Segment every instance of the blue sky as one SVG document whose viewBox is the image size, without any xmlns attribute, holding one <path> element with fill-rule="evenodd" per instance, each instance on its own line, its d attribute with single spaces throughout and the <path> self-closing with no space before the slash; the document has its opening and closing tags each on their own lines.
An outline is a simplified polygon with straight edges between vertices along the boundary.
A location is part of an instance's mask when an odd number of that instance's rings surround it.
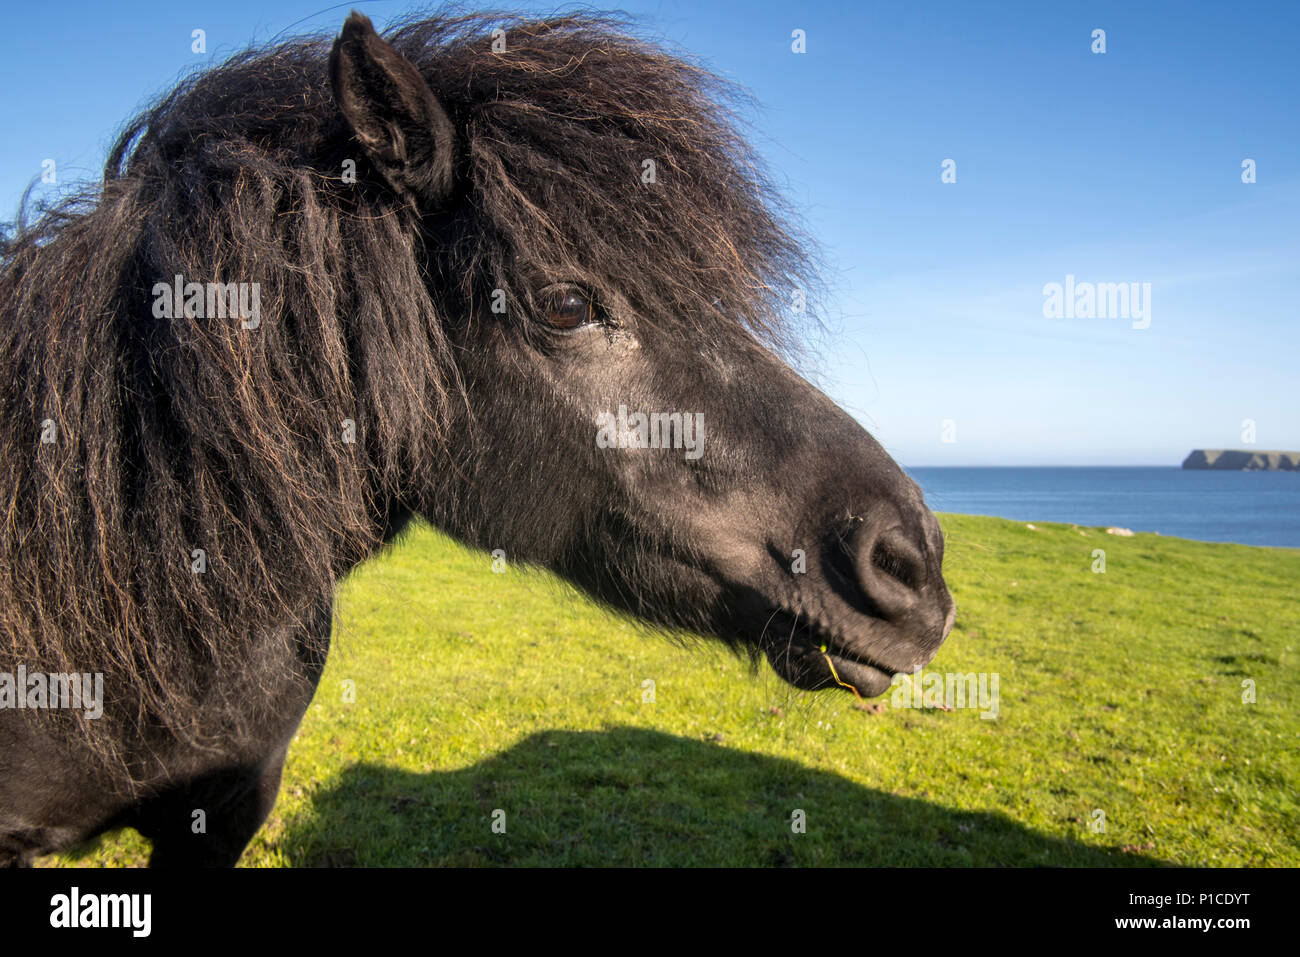
<svg viewBox="0 0 1300 957">
<path fill-rule="evenodd" d="M 774 3 L 653 0 L 621 4 L 655 32 L 752 90 L 761 107 L 752 117 L 757 145 L 826 254 L 832 306 L 817 380 L 906 465 L 1055 464 L 1177 464 L 1192 447 L 1242 447 L 1242 421 L 1254 420 L 1258 448 L 1300 448 L 1300 317 L 1295 306 L 1300 282 L 1300 3 Z M 128 3 L 71 2 L 17 17 L 0 39 L 5 137 L 0 137 L 0 211 L 6 219 L 45 158 L 56 160 L 60 183 L 96 175 L 114 133 L 126 118 L 186 72 L 280 31 L 337 30 L 350 5 L 323 12 L 323 0 Z M 1128 318 L 1046 318 L 1043 287 L 1069 275 L 1081 282 L 1150 283 L 1150 326 L 1136 330 Z M 381 26 L 411 5 L 383 0 L 354 3 Z M 206 30 L 207 55 L 191 53 L 191 30 Z M 1255 160 L 1257 183 L 1242 183 L 1241 163 Z M 790 50 L 795 29 L 805 30 L 807 53 Z M 1106 53 L 1092 53 L 1094 29 L 1106 31 Z M 941 163 L 956 163 L 956 183 L 941 183 Z M 549 4 L 518 4 L 510 8 L 550 12 Z"/>
</svg>

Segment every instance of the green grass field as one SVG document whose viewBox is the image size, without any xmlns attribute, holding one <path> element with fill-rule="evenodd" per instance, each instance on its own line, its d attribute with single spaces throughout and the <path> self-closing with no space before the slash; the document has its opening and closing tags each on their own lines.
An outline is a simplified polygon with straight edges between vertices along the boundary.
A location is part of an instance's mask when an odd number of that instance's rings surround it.
<svg viewBox="0 0 1300 957">
<path fill-rule="evenodd" d="M 424 527 L 353 575 L 340 592 L 330 664 L 289 756 L 279 805 L 242 860 L 244 866 L 401 865 L 1300 865 L 1300 728 L 1295 645 L 1300 616 L 1300 551 L 1198 543 L 1143 534 L 1122 539 L 1098 529 L 945 514 L 948 549 L 945 571 L 959 608 L 955 630 L 927 671 L 998 673 L 1000 701 L 995 721 L 972 709 L 940 709 L 861 708 L 848 692 L 799 693 L 711 645 L 681 648 L 596 608 L 545 573 L 514 570 L 493 574 L 488 556 L 463 549 Z M 148 844 L 130 831 L 44 864 L 141 865 Z M 1105 549 L 1105 573 L 1092 571 L 1097 548 Z M 1242 701 L 1249 680 L 1257 700 Z"/>
</svg>

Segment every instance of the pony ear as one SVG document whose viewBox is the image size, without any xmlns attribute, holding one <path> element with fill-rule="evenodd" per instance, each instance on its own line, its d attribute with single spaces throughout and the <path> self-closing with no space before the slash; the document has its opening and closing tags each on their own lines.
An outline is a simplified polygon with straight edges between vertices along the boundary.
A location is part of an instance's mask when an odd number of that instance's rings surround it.
<svg viewBox="0 0 1300 957">
<path fill-rule="evenodd" d="M 353 10 L 333 46 L 330 59 L 330 80 L 334 98 L 370 161 L 398 192 L 410 195 L 426 205 L 433 205 L 449 196 L 453 188 L 455 136 L 451 122 L 415 66 L 376 33 L 369 18 Z"/>
</svg>

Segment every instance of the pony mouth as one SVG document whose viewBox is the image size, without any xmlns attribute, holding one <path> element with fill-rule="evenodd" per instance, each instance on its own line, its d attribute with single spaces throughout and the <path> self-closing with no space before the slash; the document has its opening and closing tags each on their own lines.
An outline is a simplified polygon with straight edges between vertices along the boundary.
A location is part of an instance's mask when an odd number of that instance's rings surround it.
<svg viewBox="0 0 1300 957">
<path fill-rule="evenodd" d="M 799 614 L 780 607 L 772 613 L 764 632 L 762 649 L 777 674 L 789 684 L 802 690 L 817 690 L 840 687 L 863 697 L 873 697 L 883 694 L 891 685 L 895 674 L 907 672 L 924 663 L 911 655 L 906 663 L 900 661 L 893 666 L 881 656 L 846 646 L 844 641 L 815 621 L 807 620 Z M 927 662 L 933 654 L 924 656 Z"/>
</svg>

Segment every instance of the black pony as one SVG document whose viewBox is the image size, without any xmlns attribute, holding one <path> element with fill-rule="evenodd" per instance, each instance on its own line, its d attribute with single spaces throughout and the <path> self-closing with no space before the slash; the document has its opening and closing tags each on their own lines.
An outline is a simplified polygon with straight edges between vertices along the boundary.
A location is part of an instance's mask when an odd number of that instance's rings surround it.
<svg viewBox="0 0 1300 957">
<path fill-rule="evenodd" d="M 153 841 L 153 864 L 234 864 L 275 801 L 283 759 L 325 663 L 335 583 L 419 515 L 461 540 L 554 570 L 600 600 L 665 629 L 712 635 L 772 666 L 801 689 L 840 685 L 870 696 L 932 657 L 952 626 L 954 607 L 941 576 L 942 536 L 918 489 L 864 430 L 779 358 L 794 346 L 795 305 L 812 294 L 806 255 L 726 106 L 733 92 L 701 68 L 628 35 L 622 22 L 587 15 L 535 21 L 465 16 L 412 20 L 382 38 L 355 12 L 336 39 L 302 40 L 245 53 L 182 84 L 125 129 L 93 194 L 67 200 L 3 243 L 0 283 L 0 863 L 21 863 L 119 825 L 133 826 Z"/>
</svg>

